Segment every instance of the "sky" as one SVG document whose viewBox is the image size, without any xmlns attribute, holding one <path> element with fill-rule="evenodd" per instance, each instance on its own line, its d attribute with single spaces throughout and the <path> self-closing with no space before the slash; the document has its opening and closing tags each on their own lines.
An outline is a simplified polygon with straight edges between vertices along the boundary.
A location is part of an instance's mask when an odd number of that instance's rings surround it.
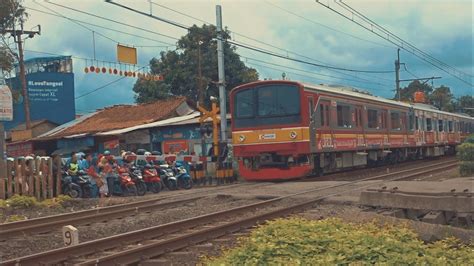
<svg viewBox="0 0 474 266">
<path fill-rule="evenodd" d="M 356 70 L 393 71 L 397 52 L 396 46 L 319 4 L 313 0 L 280 1 L 276 0 L 207 1 L 203 0 L 166 1 L 158 0 L 113 0 L 119 3 L 185 25 L 202 25 L 204 21 L 216 24 L 216 5 L 222 5 L 223 23 L 230 31 L 233 40 L 293 58 L 315 63 Z M 138 47 L 138 67 L 146 67 L 151 58 L 158 57 L 160 52 L 168 49 L 173 50 L 177 39 L 186 34 L 185 30 L 139 14 L 134 13 L 101 0 L 24 0 L 29 16 L 26 26 L 27 30 L 41 24 L 41 35 L 25 41 L 25 58 L 55 55 L 72 55 L 74 64 L 76 105 L 76 113 L 87 113 L 99 108 L 116 104 L 130 104 L 134 102 L 133 84 L 137 79 L 125 78 L 117 81 L 117 76 L 105 74 L 85 74 L 84 68 L 90 65 L 94 56 L 93 34 L 95 41 L 95 65 L 103 65 L 100 61 L 116 62 L 116 43 Z M 468 0 L 391 0 L 344 0 L 345 3 L 423 52 L 471 76 L 463 76 L 468 83 L 473 83 L 474 66 L 473 61 L 473 2 Z M 271 56 L 239 47 L 237 51 L 246 65 L 257 69 L 261 78 L 281 79 L 283 71 L 288 79 L 315 84 L 335 84 L 360 88 L 382 97 L 394 97 L 395 73 L 361 73 L 327 69 Z M 408 52 L 401 50 L 400 57 L 407 70 L 401 66 L 400 79 L 439 76 L 443 78 L 432 81 L 435 87 L 442 85 L 449 86 L 456 97 L 473 94 L 473 87 L 425 62 Z M 142 29 L 133 28 L 77 12 L 68 8 L 75 9 L 122 22 Z M 321 1 L 340 12 L 344 10 L 332 0 Z M 99 25 L 122 32 L 117 32 L 97 27 L 89 24 Z M 97 92 L 78 97 L 101 87 Z M 63 17 L 90 23 L 74 22 Z M 176 13 L 166 8 L 177 10 L 183 14 Z M 401 87 L 406 86 L 409 82 L 402 82 Z"/>
</svg>

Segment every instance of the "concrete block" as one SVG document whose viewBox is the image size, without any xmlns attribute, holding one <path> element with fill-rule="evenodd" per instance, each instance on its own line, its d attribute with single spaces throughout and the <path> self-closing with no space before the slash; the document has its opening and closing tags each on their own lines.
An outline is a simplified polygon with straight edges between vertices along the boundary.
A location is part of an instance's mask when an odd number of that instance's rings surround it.
<svg viewBox="0 0 474 266">
<path fill-rule="evenodd" d="M 472 214 L 470 213 L 458 213 L 457 215 L 458 225 L 464 226 L 471 227 L 472 223 Z"/>
</svg>

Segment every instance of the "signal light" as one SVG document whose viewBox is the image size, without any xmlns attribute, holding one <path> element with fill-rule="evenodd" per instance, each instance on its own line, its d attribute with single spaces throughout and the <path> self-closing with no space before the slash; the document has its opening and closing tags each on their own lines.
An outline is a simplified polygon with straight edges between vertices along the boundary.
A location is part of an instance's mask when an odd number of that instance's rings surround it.
<svg viewBox="0 0 474 266">
<path fill-rule="evenodd" d="M 85 73 L 88 73 L 89 72 L 89 68 L 87 67 L 85 67 L 84 70 Z"/>
<path fill-rule="evenodd" d="M 98 66 L 96 69 L 95 67 L 95 72 L 98 73 L 100 73 L 100 68 Z"/>
<path fill-rule="evenodd" d="M 102 73 L 106 73 L 107 69 L 104 67 L 102 67 Z"/>
<path fill-rule="evenodd" d="M 93 72 L 95 71 L 95 67 L 94 66 L 90 66 L 90 71 Z"/>
</svg>

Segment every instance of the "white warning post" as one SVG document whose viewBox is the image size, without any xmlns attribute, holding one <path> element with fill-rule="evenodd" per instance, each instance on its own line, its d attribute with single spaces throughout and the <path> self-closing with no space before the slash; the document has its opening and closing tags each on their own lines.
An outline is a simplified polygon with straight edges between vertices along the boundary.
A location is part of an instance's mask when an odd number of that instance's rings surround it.
<svg viewBox="0 0 474 266">
<path fill-rule="evenodd" d="M 71 246 L 79 244 L 79 234 L 78 229 L 71 225 L 69 225 L 63 227 L 62 231 L 64 243 L 65 246 Z"/>
</svg>

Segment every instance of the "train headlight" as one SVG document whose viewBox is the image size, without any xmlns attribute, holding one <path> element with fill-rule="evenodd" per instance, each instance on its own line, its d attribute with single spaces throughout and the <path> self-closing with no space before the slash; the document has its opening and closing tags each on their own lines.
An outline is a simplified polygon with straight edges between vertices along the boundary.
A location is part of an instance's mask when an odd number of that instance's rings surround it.
<svg viewBox="0 0 474 266">
<path fill-rule="evenodd" d="M 291 131 L 289 135 L 291 139 L 295 139 L 297 137 L 297 133 L 295 131 Z"/>
<path fill-rule="evenodd" d="M 244 135 L 240 135 L 239 137 L 239 141 L 242 142 L 245 140 L 245 136 Z"/>
</svg>

